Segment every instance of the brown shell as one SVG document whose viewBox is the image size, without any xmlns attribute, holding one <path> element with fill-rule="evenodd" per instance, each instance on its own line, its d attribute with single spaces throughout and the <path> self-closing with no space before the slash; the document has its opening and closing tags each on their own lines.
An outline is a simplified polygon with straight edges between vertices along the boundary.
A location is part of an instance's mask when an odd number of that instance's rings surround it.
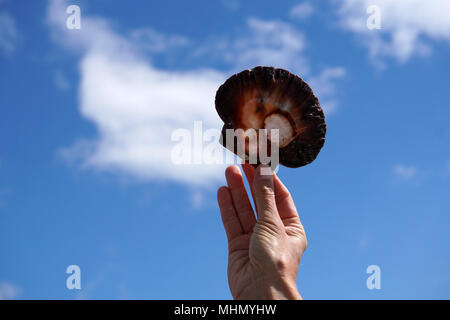
<svg viewBox="0 0 450 320">
<path fill-rule="evenodd" d="M 307 83 L 297 76 L 284 69 L 258 66 L 250 70 L 245 70 L 230 77 L 225 83 L 220 86 L 216 94 L 215 103 L 216 109 L 220 117 L 224 122 L 221 141 L 224 147 L 226 143 L 225 134 L 226 129 L 264 129 L 269 115 L 277 114 L 286 119 L 284 126 L 291 124 L 287 131 L 289 133 L 284 145 L 280 143 L 279 156 L 280 165 L 295 168 L 311 163 L 317 156 L 325 142 L 326 126 L 324 115 L 317 98 Z"/>
</svg>

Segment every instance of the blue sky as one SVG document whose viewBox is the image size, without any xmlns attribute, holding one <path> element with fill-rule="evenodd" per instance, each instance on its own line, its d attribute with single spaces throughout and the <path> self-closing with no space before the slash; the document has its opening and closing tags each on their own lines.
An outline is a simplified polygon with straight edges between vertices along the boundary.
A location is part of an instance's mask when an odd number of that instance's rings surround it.
<svg viewBox="0 0 450 320">
<path fill-rule="evenodd" d="M 360 1 L 193 1 L 88 1 L 1 1 L 0 13 L 0 298 L 47 299 L 230 299 L 226 275 L 227 253 L 226 240 L 215 201 L 217 187 L 225 183 L 222 165 L 175 165 L 169 160 L 172 148 L 171 133 L 178 128 L 191 130 L 195 121 L 202 121 L 204 128 L 220 129 L 220 121 L 214 110 L 215 89 L 232 73 L 261 64 L 287 68 L 308 80 L 325 109 L 328 128 L 326 144 L 314 163 L 298 169 L 280 168 L 279 174 L 292 193 L 308 236 L 308 248 L 303 257 L 298 280 L 299 290 L 306 299 L 413 299 L 450 298 L 450 226 L 449 190 L 450 166 L 449 137 L 450 29 L 448 1 Z M 66 267 L 73 264 L 81 266 L 82 290 L 66 289 Z M 81 30 L 66 29 L 66 6 L 76 3 L 81 9 Z M 366 267 L 377 264 L 381 269 L 381 290 L 366 289 Z M 366 7 L 376 3 L 381 11 L 381 29 L 368 30 Z"/>
</svg>

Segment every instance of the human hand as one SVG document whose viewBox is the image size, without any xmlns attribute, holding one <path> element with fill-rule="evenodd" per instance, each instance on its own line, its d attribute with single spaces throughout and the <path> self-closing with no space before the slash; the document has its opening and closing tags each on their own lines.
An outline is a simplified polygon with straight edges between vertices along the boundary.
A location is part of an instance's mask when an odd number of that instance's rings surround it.
<svg viewBox="0 0 450 320">
<path fill-rule="evenodd" d="M 307 246 L 306 236 L 293 201 L 288 190 L 276 175 L 261 175 L 261 165 L 256 169 L 247 163 L 242 166 L 250 186 L 257 213 L 256 219 L 245 188 L 241 172 L 237 166 L 231 166 L 227 168 L 225 173 L 228 187 L 223 186 L 218 189 L 218 200 L 222 219 L 228 239 L 229 256 L 228 261 L 228 277 L 230 290 L 235 299 L 303 299 L 296 288 L 296 279 L 301 257 Z"/>
</svg>

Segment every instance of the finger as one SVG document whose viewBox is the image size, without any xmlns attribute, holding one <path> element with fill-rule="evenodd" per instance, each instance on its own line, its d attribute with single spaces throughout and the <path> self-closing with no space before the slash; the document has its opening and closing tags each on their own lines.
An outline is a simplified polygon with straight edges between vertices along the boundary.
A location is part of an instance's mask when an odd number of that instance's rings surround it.
<svg viewBox="0 0 450 320">
<path fill-rule="evenodd" d="M 244 233 L 248 233 L 252 231 L 254 226 L 256 222 L 256 219 L 244 185 L 242 174 L 240 170 L 237 166 L 231 166 L 226 169 L 225 175 L 228 185 L 229 191 L 230 189 L 235 210 L 240 221 Z"/>
<path fill-rule="evenodd" d="M 289 191 L 276 174 L 274 174 L 274 183 L 275 199 L 276 203 L 281 219 L 285 219 L 294 217 L 298 217 L 298 213 L 293 200 L 291 196 Z"/>
<path fill-rule="evenodd" d="M 273 174 L 267 172 L 271 168 L 265 165 L 261 165 L 256 168 L 254 177 L 252 185 L 253 185 L 254 199 L 257 211 L 258 217 L 258 221 L 261 219 L 262 222 L 270 222 L 276 224 L 281 223 L 281 221 L 277 209 L 275 199 L 274 185 L 273 178 Z"/>
<path fill-rule="evenodd" d="M 229 189 L 223 186 L 218 189 L 217 197 L 221 215 L 222 220 L 227 236 L 229 242 L 241 234 L 243 234 L 241 225 L 235 211 Z"/>
</svg>

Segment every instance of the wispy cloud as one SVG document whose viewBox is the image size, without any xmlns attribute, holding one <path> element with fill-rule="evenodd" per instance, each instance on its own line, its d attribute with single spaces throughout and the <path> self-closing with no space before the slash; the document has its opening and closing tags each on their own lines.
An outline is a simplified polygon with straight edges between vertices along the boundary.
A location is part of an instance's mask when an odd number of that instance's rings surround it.
<svg viewBox="0 0 450 320">
<path fill-rule="evenodd" d="M 166 35 L 159 32 L 151 28 L 141 28 L 133 30 L 130 35 L 133 42 L 138 46 L 149 52 L 154 53 L 158 53 L 163 52 L 165 53 L 169 50 L 174 49 L 188 45 L 189 41 L 186 37 L 178 35 Z"/>
<path fill-rule="evenodd" d="M 19 35 L 14 18 L 8 12 L 2 11 L 0 14 L 0 51 L 7 55 L 11 54 L 15 51 Z"/>
<path fill-rule="evenodd" d="M 307 73 L 309 70 L 305 55 L 306 39 L 304 34 L 289 23 L 277 20 L 267 20 L 251 17 L 246 20 L 246 24 L 237 31 L 226 36 L 217 35 L 213 36 L 202 43 L 198 43 L 191 54 L 195 59 L 212 59 L 228 66 L 229 72 L 236 72 L 259 65 L 268 65 L 287 69 L 302 74 Z"/>
<path fill-rule="evenodd" d="M 247 22 L 247 31 L 240 35 L 233 41 L 231 51 L 233 55 L 228 58 L 233 61 L 239 69 L 245 68 L 256 65 L 271 65 L 284 68 L 301 73 L 305 73 L 309 72 L 304 54 L 305 44 L 305 39 L 304 34 L 288 24 L 280 21 L 263 20 L 255 18 L 250 18 Z"/>
<path fill-rule="evenodd" d="M 21 291 L 20 288 L 8 282 L 2 281 L 4 282 L 0 282 L 0 300 L 7 300 L 16 299 L 19 295 Z"/>
<path fill-rule="evenodd" d="M 302 2 L 292 7 L 289 13 L 291 17 L 299 19 L 305 19 L 311 16 L 314 12 L 314 7 L 308 2 Z"/>
<path fill-rule="evenodd" d="M 356 34 L 360 42 L 368 48 L 370 56 L 376 61 L 384 57 L 392 57 L 404 64 L 414 55 L 425 55 L 431 52 L 433 42 L 443 41 L 450 42 L 450 20 L 448 16 L 450 9 L 450 2 L 446 0 L 423 1 L 419 0 L 351 0 L 335 1 L 338 7 L 338 13 L 342 27 Z M 381 29 L 368 30 L 366 23 L 368 16 L 366 10 L 371 4 L 380 7 L 381 19 Z"/>
<path fill-rule="evenodd" d="M 404 180 L 410 180 L 416 176 L 418 171 L 417 168 L 417 167 L 410 165 L 412 166 L 409 166 L 401 164 L 397 164 L 394 168 L 393 171 L 397 178 Z"/>
<path fill-rule="evenodd" d="M 337 109 L 338 103 L 336 96 L 335 98 L 336 84 L 336 80 L 343 78 L 346 74 L 346 70 L 342 67 L 330 67 L 324 69 L 320 74 L 312 76 L 309 81 L 310 85 L 314 88 L 315 92 L 321 100 L 321 104 L 327 114 L 333 112 Z"/>
</svg>

